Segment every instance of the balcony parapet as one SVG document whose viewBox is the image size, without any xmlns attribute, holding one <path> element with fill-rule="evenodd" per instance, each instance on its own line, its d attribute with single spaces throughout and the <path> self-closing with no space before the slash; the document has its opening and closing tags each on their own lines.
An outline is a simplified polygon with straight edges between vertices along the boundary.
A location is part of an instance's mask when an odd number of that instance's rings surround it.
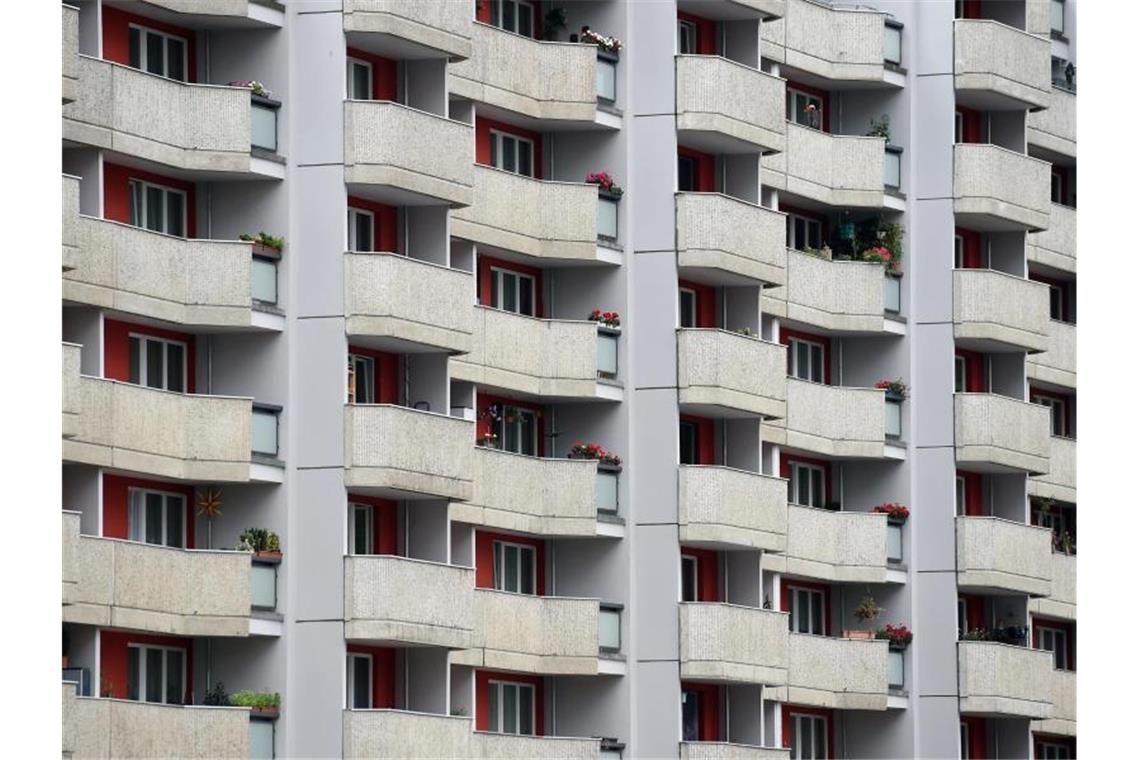
<svg viewBox="0 0 1140 760">
<path fill-rule="evenodd" d="M 1049 596 L 1052 586 L 1052 535 L 1050 529 L 989 517 L 958 516 L 957 521 L 957 571 L 959 587 L 1004 591 L 1039 597 Z"/>
<path fill-rule="evenodd" d="M 958 641 L 959 709 L 962 714 L 1028 718 L 1039 720 L 1053 717 L 1052 688 L 1053 656 L 1051 652 L 995 642 L 973 641 Z"/>
<path fill-rule="evenodd" d="M 1028 492 L 1030 496 L 1072 503 L 1077 502 L 1076 463 L 1076 439 L 1050 436 L 1048 472 L 1030 477 L 1028 481 Z"/>
<path fill-rule="evenodd" d="M 885 583 L 888 579 L 888 527 L 885 515 L 870 512 L 838 511 L 788 504 L 787 509 L 788 533 L 786 550 L 783 554 L 764 554 L 763 569 L 782 573 L 841 583 Z"/>
<path fill-rule="evenodd" d="M 1028 143 L 1048 151 L 1072 158 L 1076 158 L 1077 141 L 1076 94 L 1057 87 L 1051 87 L 1047 109 L 1028 113 L 1026 122 Z"/>
<path fill-rule="evenodd" d="M 783 67 L 795 69 L 832 81 L 836 86 L 858 83 L 874 83 L 901 87 L 904 80 L 901 74 L 891 71 L 885 61 L 884 30 L 887 14 L 869 9 L 849 7 L 835 7 L 806 0 L 787 0 L 784 18 L 762 23 L 761 28 L 763 57 L 777 61 Z"/>
<path fill-rule="evenodd" d="M 1047 39 L 990 19 L 955 19 L 954 24 L 954 82 L 958 97 L 972 107 L 993 110 L 1036 110 L 1048 107 L 1052 90 L 1050 70 L 1050 44 Z"/>
<path fill-rule="evenodd" d="M 1077 733 L 1077 672 L 1053 669 L 1050 680 L 1049 698 L 1053 708 L 1053 713 L 1050 719 L 1030 722 L 1031 732 L 1062 736 L 1076 737 Z"/>
<path fill-rule="evenodd" d="M 887 672 L 888 668 L 888 642 L 884 640 L 852 640 L 789 632 L 789 660 L 787 702 L 795 704 L 842 710 L 886 710 L 888 698 Z"/>
<path fill-rule="evenodd" d="M 903 323 L 886 318 L 885 275 L 883 264 L 868 262 L 831 260 L 790 249 L 784 249 L 786 259 L 787 282 L 785 286 L 773 288 L 763 293 L 765 311 L 783 319 L 805 323 L 830 332 L 865 334 L 897 333 L 905 330 Z"/>
<path fill-rule="evenodd" d="M 1071 273 L 1076 273 L 1077 259 L 1076 233 L 1077 213 L 1075 208 L 1052 203 L 1049 210 L 1050 217 L 1048 229 L 1027 234 L 1026 251 L 1028 261 Z"/>
<path fill-rule="evenodd" d="M 790 750 L 786 748 L 766 747 L 729 742 L 697 742 L 681 741 L 680 746 L 680 760 L 785 760 L 790 757 Z"/>
<path fill-rule="evenodd" d="M 785 420 L 776 420 L 763 426 L 761 432 L 764 440 L 787 447 L 831 457 L 870 459 L 900 458 L 906 455 L 896 446 L 888 446 L 886 438 L 886 398 L 882 389 L 832 386 L 791 378 L 787 378 L 787 414 Z"/>
<path fill-rule="evenodd" d="M 786 346 L 719 329 L 681 328 L 677 330 L 678 387 L 680 403 L 686 406 L 724 410 L 732 416 L 755 415 L 770 418 L 784 417 L 786 410 Z"/>
<path fill-rule="evenodd" d="M 65 105 L 74 101 L 78 93 L 78 65 L 79 9 L 74 6 L 63 4 L 62 9 L 62 103 Z"/>
<path fill-rule="evenodd" d="M 1045 352 L 1026 357 L 1027 376 L 1030 381 L 1036 381 L 1076 389 L 1077 378 L 1076 343 L 1076 328 L 1075 324 L 1053 320 L 1049 320 L 1046 327 L 1048 339 Z"/>
<path fill-rule="evenodd" d="M 720 466 L 681 465 L 679 469 L 679 529 L 681 543 L 714 543 L 737 548 L 760 549 L 766 552 L 784 552 L 787 541 L 788 518 L 787 509 L 787 481 L 781 478 Z"/>
<path fill-rule="evenodd" d="M 1012 350 L 1039 354 L 1049 346 L 1049 289 L 1047 285 L 1003 272 L 985 269 L 955 269 L 953 276 L 954 337 L 956 341 L 989 351 Z"/>
<path fill-rule="evenodd" d="M 955 438 L 956 460 L 959 464 L 996 469 L 1003 472 L 1026 472 L 1031 475 L 1042 475 L 1049 472 L 1050 436 L 1049 410 L 1041 405 L 995 394 L 981 393 L 956 393 L 955 398 Z"/>
<path fill-rule="evenodd" d="M 1050 163 L 996 145 L 959 143 L 954 146 L 954 212 L 960 223 L 986 230 L 1035 232 L 1049 228 L 1050 222 Z"/>
<path fill-rule="evenodd" d="M 446 56 L 452 62 L 463 61 L 472 55 L 472 28 L 471 9 L 460 2 L 426 2 L 410 3 L 399 0 L 343 0 L 343 25 L 347 35 L 381 35 Z"/>
<path fill-rule="evenodd" d="M 678 266 L 683 269 L 696 271 L 706 279 L 713 278 L 718 284 L 779 286 L 786 284 L 785 214 L 726 195 L 715 193 L 680 192 L 676 194 Z"/>
<path fill-rule="evenodd" d="M 788 682 L 788 613 L 729 604 L 728 603 L 680 603 L 681 679 L 780 686 Z"/>
<path fill-rule="evenodd" d="M 1077 611 L 1077 556 L 1054 552 L 1051 558 L 1051 572 L 1052 582 L 1050 596 L 1028 600 L 1030 614 L 1076 621 Z"/>
<path fill-rule="evenodd" d="M 882 208 L 886 205 L 884 185 L 886 144 L 882 137 L 854 135 L 837 135 L 789 122 L 786 126 L 786 140 L 784 152 L 762 157 L 762 182 L 784 192 L 831 206 L 843 207 Z"/>
<path fill-rule="evenodd" d="M 783 151 L 784 145 L 785 122 L 784 103 L 785 80 L 723 57 L 712 55 L 678 55 L 676 59 L 677 125 L 679 139 L 691 140 L 702 147 L 714 148 L 723 153 L 766 153 Z"/>
</svg>

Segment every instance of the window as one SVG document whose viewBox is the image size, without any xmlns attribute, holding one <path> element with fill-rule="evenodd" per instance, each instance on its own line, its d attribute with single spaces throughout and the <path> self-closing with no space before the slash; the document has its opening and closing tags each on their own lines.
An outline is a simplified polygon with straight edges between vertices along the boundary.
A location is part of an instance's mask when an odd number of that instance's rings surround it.
<svg viewBox="0 0 1140 760">
<path fill-rule="evenodd" d="M 802 251 L 809 248 L 818 249 L 822 247 L 822 226 L 821 221 L 793 214 L 787 214 L 787 247 Z"/>
<path fill-rule="evenodd" d="M 347 98 L 351 100 L 373 100 L 373 68 L 371 63 L 350 57 L 346 62 L 346 90 Z"/>
<path fill-rule="evenodd" d="M 789 625 L 792 632 L 817 635 L 826 635 L 826 616 L 824 602 L 824 594 L 818 590 L 791 586 L 789 589 L 790 607 Z"/>
<path fill-rule="evenodd" d="M 532 410 L 509 406 L 504 406 L 498 433 L 501 444 L 501 450 L 529 456 L 538 456 L 538 430 L 537 413 Z"/>
<path fill-rule="evenodd" d="M 1067 403 L 1065 399 L 1042 395 L 1034 395 L 1030 398 L 1033 402 L 1050 408 L 1052 435 L 1060 437 L 1069 437 L 1067 413 Z"/>
<path fill-rule="evenodd" d="M 828 722 L 825 717 L 792 713 L 791 718 L 791 729 L 792 733 L 790 758 L 794 760 L 805 759 L 821 759 L 828 758 Z"/>
<path fill-rule="evenodd" d="M 824 372 L 825 352 L 822 344 L 791 337 L 788 342 L 788 375 L 791 377 L 812 382 L 823 383 L 825 376 Z"/>
<path fill-rule="evenodd" d="M 368 252 L 374 251 L 375 229 L 375 218 L 373 212 L 350 207 L 348 211 L 348 250 Z"/>
<path fill-rule="evenodd" d="M 954 269 L 960 269 L 964 268 L 965 261 L 964 257 L 965 253 L 964 248 L 964 238 L 959 235 L 954 235 Z"/>
<path fill-rule="evenodd" d="M 491 306 L 497 309 L 527 316 L 536 316 L 535 280 L 532 276 L 492 267 L 490 272 L 491 280 Z"/>
<path fill-rule="evenodd" d="M 1036 630 L 1036 648 L 1052 652 L 1054 656 L 1054 668 L 1060 670 L 1069 670 L 1068 645 L 1068 633 L 1064 629 L 1048 627 L 1037 625 Z"/>
<path fill-rule="evenodd" d="M 535 735 L 535 691 L 533 685 L 527 684 L 494 681 L 489 681 L 489 731 L 495 733 L 525 735 Z"/>
<path fill-rule="evenodd" d="M 127 695 L 128 699 L 144 702 L 179 705 L 184 703 L 185 691 L 185 649 L 172 647 L 130 644 L 128 648 L 128 676 Z"/>
<path fill-rule="evenodd" d="M 492 129 L 490 133 L 491 143 L 491 165 L 502 170 L 530 177 L 534 176 L 533 162 L 534 154 L 534 143 L 529 139 L 497 131 Z"/>
<path fill-rule="evenodd" d="M 956 489 L 955 493 L 956 505 L 956 516 L 964 516 L 966 513 L 966 486 L 965 477 L 957 476 L 955 480 Z"/>
<path fill-rule="evenodd" d="M 1036 757 L 1040 760 L 1070 760 L 1072 756 L 1069 745 L 1049 742 L 1039 742 Z"/>
<path fill-rule="evenodd" d="M 679 297 L 680 326 L 683 328 L 692 328 L 697 326 L 697 295 L 694 290 L 685 288 L 679 288 Z"/>
<path fill-rule="evenodd" d="M 954 143 L 964 143 L 964 116 L 961 111 L 955 110 L 955 132 Z"/>
<path fill-rule="evenodd" d="M 678 155 L 678 190 L 682 192 L 693 192 L 698 191 L 699 187 L 698 178 L 699 171 L 697 159 L 690 156 L 682 156 Z"/>
<path fill-rule="evenodd" d="M 788 86 L 786 94 L 786 119 L 791 122 L 822 131 L 823 107 L 823 101 L 821 97 L 798 90 Z"/>
<path fill-rule="evenodd" d="M 185 237 L 186 201 L 186 192 L 153 184 L 132 178 L 129 182 L 129 216 L 131 225 L 174 236 Z"/>
<path fill-rule="evenodd" d="M 374 358 L 350 353 L 348 358 L 349 366 L 349 403 L 362 404 L 376 404 L 375 391 L 375 363 Z"/>
<path fill-rule="evenodd" d="M 678 52 L 683 55 L 688 54 L 696 54 L 698 45 L 698 32 L 696 24 L 690 21 L 678 20 Z"/>
<path fill-rule="evenodd" d="M 1062 205 L 1065 204 L 1064 191 L 1064 178 L 1062 172 L 1053 171 L 1051 174 L 1051 203 Z"/>
<path fill-rule="evenodd" d="M 691 555 L 686 555 L 682 554 L 681 561 L 682 583 L 682 602 L 693 602 L 698 601 L 698 582 L 699 562 L 697 558 Z"/>
<path fill-rule="evenodd" d="M 177 81 L 186 81 L 188 65 L 187 60 L 187 42 L 183 38 L 135 25 L 129 25 L 129 59 L 131 67 Z"/>
<path fill-rule="evenodd" d="M 965 599 L 959 598 L 957 601 L 957 620 L 958 636 L 960 640 L 964 636 L 968 629 L 968 621 L 967 604 Z"/>
<path fill-rule="evenodd" d="M 372 684 L 372 655 L 351 652 L 346 655 L 346 704 L 349 709 L 372 709 L 373 705 L 372 698 L 373 691 Z"/>
<path fill-rule="evenodd" d="M 825 507 L 826 484 L 826 475 L 823 467 L 797 462 L 790 462 L 788 483 L 789 493 L 789 503 L 805 506 L 821 508 Z"/>
<path fill-rule="evenodd" d="M 370 505 L 360 504 L 349 504 L 349 533 L 348 538 L 349 554 L 354 555 L 371 555 L 376 554 L 373 539 L 374 534 L 373 525 L 373 510 Z"/>
<path fill-rule="evenodd" d="M 161 546 L 184 548 L 185 500 L 184 495 L 178 494 L 131 488 L 128 492 L 128 540 Z"/>
<path fill-rule="evenodd" d="M 686 465 L 700 464 L 699 449 L 699 426 L 692 422 L 682 420 L 680 423 L 680 463 Z"/>
<path fill-rule="evenodd" d="M 967 384 L 967 363 L 965 358 L 961 356 L 955 356 L 955 393 L 961 393 L 966 392 Z"/>
<path fill-rule="evenodd" d="M 682 688 L 682 740 L 688 742 L 701 741 L 700 729 L 702 710 L 702 694 L 699 690 Z"/>
<path fill-rule="evenodd" d="M 1075 93 L 1075 66 L 1068 60 L 1053 56 L 1051 59 L 1051 68 L 1052 82 L 1055 87 L 1061 88 Z"/>
<path fill-rule="evenodd" d="M 969 750 L 969 727 L 967 723 L 963 721 L 959 725 L 960 756 L 961 760 L 969 760 L 970 755 Z M 960 607 L 964 603 L 959 602 Z M 961 632 L 961 624 L 960 629 Z"/>
<path fill-rule="evenodd" d="M 187 374 L 186 357 L 186 344 L 176 341 L 135 334 L 130 334 L 128 339 L 129 345 L 129 382 L 147 387 L 182 393 L 186 387 Z"/>
<path fill-rule="evenodd" d="M 1059 35 L 1063 35 L 1065 30 L 1064 18 L 1065 14 L 1065 4 L 1064 0 L 1051 0 L 1051 31 Z"/>
<path fill-rule="evenodd" d="M 501 591 L 523 594 L 535 594 L 536 583 L 535 576 L 536 570 L 535 547 L 499 541 L 493 541 L 494 588 Z"/>
<path fill-rule="evenodd" d="M 533 37 L 533 9 L 530 3 L 523 0 L 490 0 L 491 14 L 491 23 L 496 27 L 525 36 Z"/>
<path fill-rule="evenodd" d="M 1065 300 L 1064 295 L 1064 291 L 1061 286 L 1050 283 L 1049 286 L 1050 308 L 1050 318 L 1059 321 L 1064 321 L 1064 304 Z"/>
</svg>

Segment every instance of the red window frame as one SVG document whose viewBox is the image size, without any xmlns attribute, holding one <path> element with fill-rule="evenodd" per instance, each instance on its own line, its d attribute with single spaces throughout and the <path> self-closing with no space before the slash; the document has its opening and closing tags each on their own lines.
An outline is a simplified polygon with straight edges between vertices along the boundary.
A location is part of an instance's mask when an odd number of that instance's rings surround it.
<svg viewBox="0 0 1140 760">
<path fill-rule="evenodd" d="M 174 482 L 163 482 L 103 473 L 102 478 L 102 537 L 128 540 L 129 532 L 129 490 L 134 488 L 180 494 L 184 499 L 186 508 L 186 523 L 184 527 L 185 549 L 195 549 L 195 530 L 194 487 Z"/>
<path fill-rule="evenodd" d="M 373 250 L 381 252 L 399 252 L 400 246 L 398 216 L 398 211 L 396 207 L 355 196 L 347 196 L 347 208 L 369 212 L 373 215 Z"/>
<path fill-rule="evenodd" d="M 363 505 L 372 509 L 372 534 L 373 548 L 376 555 L 399 556 L 398 539 L 398 516 L 397 501 L 358 494 L 349 492 L 347 500 L 349 505 Z"/>
<path fill-rule="evenodd" d="M 359 59 L 372 65 L 372 99 L 379 101 L 398 101 L 398 65 L 397 61 L 356 48 L 346 47 L 346 56 L 350 58 Z"/>
<path fill-rule="evenodd" d="M 529 130 L 506 123 L 493 120 L 477 115 L 475 121 L 476 163 L 485 166 L 491 166 L 491 130 L 502 132 L 531 141 L 534 147 L 533 166 L 534 174 L 533 178 L 537 180 L 543 179 L 543 137 L 541 133 Z"/>
<path fill-rule="evenodd" d="M 781 344 L 787 347 L 792 339 L 818 344 L 823 347 L 823 380 L 825 385 L 831 385 L 831 337 L 781 327 L 779 335 Z M 791 361 L 789 351 L 789 367 Z"/>
<path fill-rule="evenodd" d="M 965 363 L 966 375 L 966 386 L 964 392 L 971 393 L 982 393 L 987 392 L 985 357 L 983 353 L 962 349 L 955 349 L 955 359 L 961 358 Z"/>
<path fill-rule="evenodd" d="M 103 181 L 104 199 L 103 218 L 130 225 L 130 181 L 134 179 L 184 192 L 186 196 L 186 238 L 191 239 L 196 238 L 196 189 L 194 183 L 172 178 L 135 168 L 105 162 L 103 168 Z"/>
<path fill-rule="evenodd" d="M 128 692 L 129 670 L 128 659 L 131 644 L 171 647 L 185 650 L 185 676 L 183 704 L 193 704 L 194 689 L 193 640 L 189 638 L 168 636 L 121 630 L 99 629 L 99 662 L 100 682 L 96 687 L 98 696 L 112 698 L 127 699 Z"/>
<path fill-rule="evenodd" d="M 824 477 L 824 501 L 826 505 L 832 503 L 832 470 L 830 461 L 800 455 L 781 452 L 779 464 L 780 468 L 780 477 L 790 479 L 790 464 L 794 462 L 799 464 L 810 465 L 822 468 Z"/>
<path fill-rule="evenodd" d="M 103 329 L 104 335 L 104 367 L 103 374 L 105 378 L 125 382 L 130 382 L 130 335 L 136 334 L 180 342 L 186 345 L 185 359 L 186 363 L 186 393 L 193 394 L 196 389 L 196 339 L 195 335 L 149 326 L 109 319 L 104 319 Z"/>
<path fill-rule="evenodd" d="M 962 478 L 965 486 L 965 516 L 983 516 L 984 512 L 982 474 L 961 470 L 956 470 L 956 478 Z"/>
<path fill-rule="evenodd" d="M 485 412 L 490 405 L 497 404 L 513 406 L 534 413 L 537 421 L 537 442 L 536 457 L 544 457 L 546 452 L 545 417 L 542 413 L 542 406 L 527 402 L 521 402 L 513 398 L 478 392 L 476 402 L 478 417 L 476 427 L 476 433 L 477 439 L 481 439 L 493 432 L 491 422 L 485 418 Z"/>
<path fill-rule="evenodd" d="M 1075 672 L 1077 668 L 1076 657 L 1076 625 L 1071 621 L 1065 621 L 1033 615 L 1030 621 L 1030 643 L 1033 648 L 1037 649 L 1037 629 L 1049 629 L 1064 632 L 1066 639 L 1066 656 L 1068 660 L 1069 667 L 1068 671 Z"/>
<path fill-rule="evenodd" d="M 678 158 L 688 158 L 694 161 L 696 192 L 715 192 L 717 184 L 716 155 L 703 152 L 678 145 Z"/>
<path fill-rule="evenodd" d="M 487 0 L 483 0 L 475 3 L 476 16 L 475 17 L 476 21 L 499 28 L 493 24 L 491 12 L 491 4 Z M 522 4 L 529 4 L 532 8 L 533 30 L 535 39 L 540 38 L 543 22 L 543 18 L 539 11 L 539 7 L 537 2 L 529 2 L 526 0 L 514 0 Z M 500 30 L 509 33 L 514 33 L 506 30 Z"/>
<path fill-rule="evenodd" d="M 988 735 L 988 726 L 986 718 L 970 716 L 960 716 L 960 724 L 964 724 L 967 728 L 969 745 L 966 756 L 972 760 L 982 760 L 987 757 Z"/>
<path fill-rule="evenodd" d="M 1076 412 L 1076 395 L 1047 390 L 1031 385 L 1029 389 L 1029 397 L 1031 401 L 1037 397 L 1043 397 L 1060 402 L 1064 405 L 1065 431 L 1064 437 L 1074 439 L 1076 438 L 1075 420 Z M 1050 407 L 1050 431 L 1052 431 L 1052 407 Z"/>
<path fill-rule="evenodd" d="M 534 690 L 534 720 L 535 736 L 545 736 L 545 719 L 544 684 L 543 677 L 510 672 L 486 670 L 475 670 L 476 691 L 475 728 L 479 731 L 490 731 L 490 681 L 496 681 L 531 686 Z"/>
<path fill-rule="evenodd" d="M 954 236 L 962 238 L 963 244 L 962 269 L 976 269 L 983 268 L 982 245 L 981 233 L 977 231 L 959 227 L 954 227 Z"/>
<path fill-rule="evenodd" d="M 396 707 L 395 660 L 395 648 L 347 644 L 346 649 L 347 653 L 372 655 L 372 709 L 391 709 Z"/>
<path fill-rule="evenodd" d="M 695 294 L 696 306 L 696 328 L 703 329 L 715 328 L 717 324 L 717 308 L 718 298 L 716 288 L 686 280 L 678 280 L 678 293 L 681 289 L 690 290 Z"/>
<path fill-rule="evenodd" d="M 835 757 L 835 723 L 832 709 L 809 707 L 784 703 L 781 708 L 783 747 L 792 749 L 792 716 L 797 715 L 803 715 L 824 718 L 827 724 L 828 744 L 828 757 Z"/>
<path fill-rule="evenodd" d="M 692 424 L 696 427 L 697 449 L 697 460 L 696 465 L 715 465 L 715 421 L 710 418 L 681 414 L 680 421 Z"/>
<path fill-rule="evenodd" d="M 827 636 L 834 636 L 834 621 L 831 612 L 831 587 L 827 584 L 803 580 L 798 579 L 785 579 L 781 581 L 780 596 L 780 610 L 791 614 L 791 589 L 797 588 L 823 593 L 824 628 Z"/>
<path fill-rule="evenodd" d="M 534 294 L 535 318 L 545 318 L 544 302 L 543 269 L 521 264 L 480 254 L 478 259 L 477 274 L 477 289 L 480 304 L 492 308 L 492 269 L 498 269 L 534 278 Z"/>
<path fill-rule="evenodd" d="M 961 106 L 957 106 L 955 110 L 956 117 L 961 116 L 962 126 L 961 143 L 968 144 L 974 144 L 983 143 L 982 134 L 982 121 L 983 115 L 981 111 L 968 108 Z"/>
<path fill-rule="evenodd" d="M 102 33 L 103 59 L 126 66 L 130 66 L 130 46 L 129 29 L 132 24 L 179 37 L 184 38 L 187 48 L 187 61 L 186 82 L 191 83 L 197 82 L 196 74 L 197 68 L 196 35 L 193 30 L 159 21 L 109 6 L 103 6 L 101 19 Z"/>
<path fill-rule="evenodd" d="M 681 686 L 682 693 L 686 691 L 697 692 L 700 696 L 698 730 L 698 741 L 705 742 L 713 742 L 720 741 L 720 688 L 718 684 L 701 683 L 682 681 Z"/>
<path fill-rule="evenodd" d="M 374 362 L 374 397 L 377 404 L 399 404 L 399 384 L 398 380 L 400 361 L 399 355 L 383 351 L 349 344 L 348 355 L 359 355 L 372 358 Z"/>
<path fill-rule="evenodd" d="M 718 48 L 716 30 L 716 22 L 690 13 L 677 11 L 677 22 L 685 21 L 695 26 L 697 33 L 696 41 L 697 49 L 694 54 L 701 55 L 718 55 Z"/>
<path fill-rule="evenodd" d="M 716 551 L 683 546 L 680 553 L 682 557 L 688 557 L 697 561 L 697 602 L 721 602 L 720 596 L 719 577 L 719 556 Z"/>
<path fill-rule="evenodd" d="M 545 569 L 545 540 L 516 534 L 476 530 L 476 556 L 475 579 L 477 588 L 494 589 L 494 560 L 493 545 L 497 541 L 529 546 L 535 549 L 535 596 L 546 596 L 545 585 L 546 576 Z"/>
<path fill-rule="evenodd" d="M 788 78 L 786 85 L 786 97 L 790 97 L 793 91 L 799 91 L 805 94 L 819 98 L 821 101 L 821 128 L 823 133 L 831 133 L 830 104 L 830 95 L 829 91 L 814 87 Z M 797 123 L 794 119 L 789 119 L 790 122 Z"/>
</svg>

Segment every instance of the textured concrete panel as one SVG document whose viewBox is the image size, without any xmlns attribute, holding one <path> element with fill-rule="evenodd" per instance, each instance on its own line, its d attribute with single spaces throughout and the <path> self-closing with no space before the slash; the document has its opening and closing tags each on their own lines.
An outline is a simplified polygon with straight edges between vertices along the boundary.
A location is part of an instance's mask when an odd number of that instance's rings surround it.
<svg viewBox="0 0 1140 760">
<path fill-rule="evenodd" d="M 976 269 L 956 269 L 953 274 L 954 300 L 954 338 L 960 341 L 980 341 L 988 345 L 996 344 L 1011 349 L 1039 353 L 1049 347 L 1049 285 L 994 270 Z"/>
<path fill-rule="evenodd" d="M 812 635 L 789 633 L 788 702 L 819 707 L 852 710 L 885 710 L 887 705 L 887 665 L 888 643 L 883 640 L 851 640 Z"/>
<path fill-rule="evenodd" d="M 404 645 L 438 646 L 458 649 L 470 646 L 474 619 L 474 569 L 401 557 L 383 556 L 349 556 L 344 558 L 344 614 L 346 639 L 395 642 Z"/>
<path fill-rule="evenodd" d="M 884 76 L 884 13 L 864 8 L 834 8 L 804 0 L 787 0 L 783 18 L 764 23 L 761 27 L 763 56 L 830 80 L 853 81 L 881 81 Z"/>
<path fill-rule="evenodd" d="M 721 603 L 683 603 L 679 605 L 681 678 L 686 679 L 781 686 L 787 683 L 789 662 L 788 647 L 788 613 Z"/>
<path fill-rule="evenodd" d="M 679 469 L 679 517 L 681 541 L 689 543 L 715 543 L 735 547 L 780 552 L 785 550 L 788 525 L 787 484 L 786 479 L 726 467 L 682 465 Z"/>
<path fill-rule="evenodd" d="M 344 0 L 344 28 L 347 33 L 355 32 L 390 36 L 445 54 L 454 60 L 464 59 L 473 55 L 471 39 L 473 28 L 470 10 L 460 2 L 436 2 L 408 3 L 401 0 Z"/>
<path fill-rule="evenodd" d="M 785 256 L 786 214 L 725 195 L 717 193 L 679 192 L 676 197 L 678 267 L 714 271 L 722 276 L 775 285 L 785 285 Z"/>
<path fill-rule="evenodd" d="M 960 709 L 963 714 L 990 714 L 1008 717 L 1025 717 L 1033 719 L 1047 719 L 1053 716 L 1052 690 L 1053 656 L 1051 652 L 992 642 L 960 641 L 958 647 L 959 687 Z"/>
<path fill-rule="evenodd" d="M 1049 40 L 989 19 L 956 19 L 954 23 L 954 64 L 955 88 L 960 91 L 971 91 L 999 97 L 1007 109 L 1017 107 L 1038 109 L 1047 107 L 1050 102 L 1051 86 Z"/>
<path fill-rule="evenodd" d="M 781 417 L 785 415 L 786 381 L 786 349 L 784 345 L 718 329 L 683 328 L 677 330 L 677 347 L 679 402 L 683 404 L 718 407 L 723 409 L 768 417 Z"/>
<path fill-rule="evenodd" d="M 1037 596 L 1048 596 L 1051 591 L 1052 549 L 1052 529 L 1013 522 L 993 517 L 972 517 L 962 516 L 957 518 L 957 529 L 956 533 L 958 578 L 959 586 L 993 589 Z"/>
<path fill-rule="evenodd" d="M 783 150 L 785 125 L 784 102 L 784 80 L 723 57 L 704 55 L 679 55 L 676 60 L 677 104 L 677 130 L 700 133 L 713 133 L 729 138 L 733 142 L 745 145 L 766 152 Z"/>
</svg>

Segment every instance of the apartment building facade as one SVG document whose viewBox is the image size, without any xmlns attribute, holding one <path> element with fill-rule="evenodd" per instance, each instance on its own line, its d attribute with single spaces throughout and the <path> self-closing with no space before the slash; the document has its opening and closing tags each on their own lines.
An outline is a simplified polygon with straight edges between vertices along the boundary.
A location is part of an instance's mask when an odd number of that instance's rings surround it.
<svg viewBox="0 0 1140 760">
<path fill-rule="evenodd" d="M 857 6 L 803 0 L 296 0 L 76 0 L 62 6 L 63 751 L 73 756 L 288 757 L 1072 758 L 1076 752 L 1075 2 L 1071 0 L 870 0 Z"/>
</svg>

